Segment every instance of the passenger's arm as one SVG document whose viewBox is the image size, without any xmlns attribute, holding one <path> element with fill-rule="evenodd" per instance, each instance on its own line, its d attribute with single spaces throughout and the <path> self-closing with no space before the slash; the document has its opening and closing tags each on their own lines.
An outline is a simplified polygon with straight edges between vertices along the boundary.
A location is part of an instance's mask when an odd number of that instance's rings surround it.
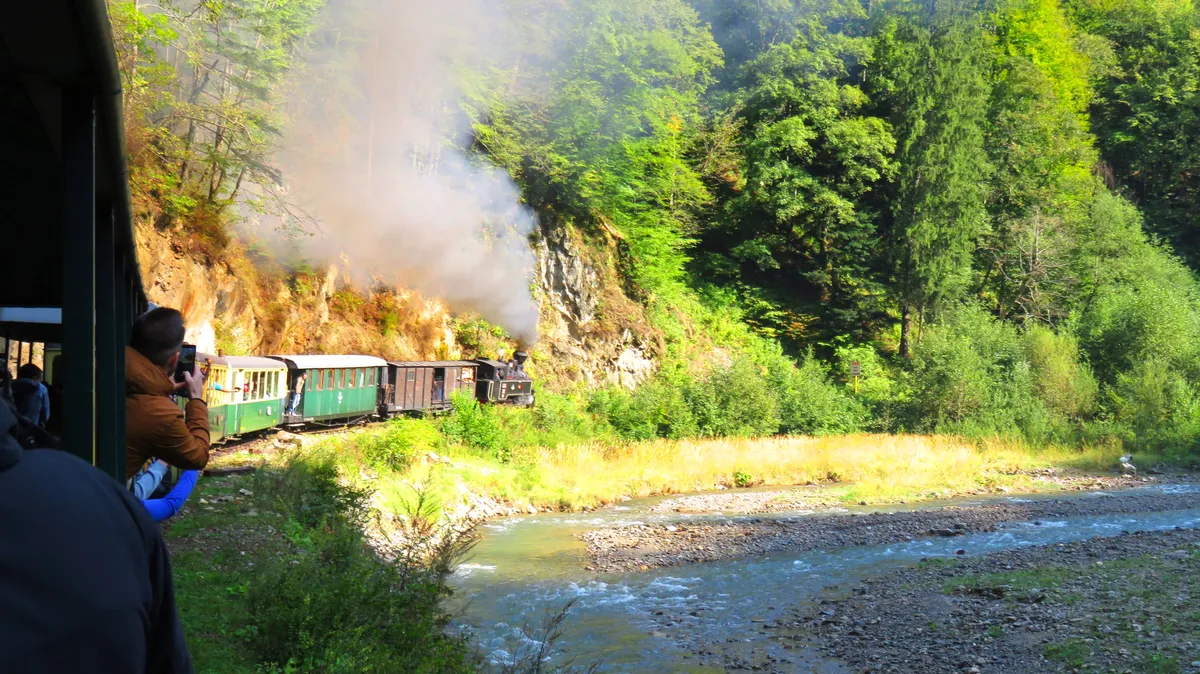
<svg viewBox="0 0 1200 674">
<path fill-rule="evenodd" d="M 152 462 L 148 468 L 134 477 L 131 488 L 134 497 L 140 500 L 144 500 L 151 496 L 162 480 L 169 469 L 169 465 L 163 461 L 159 460 Z"/>
<path fill-rule="evenodd" d="M 160 499 L 144 500 L 143 504 L 155 522 L 161 522 L 166 520 L 178 513 L 187 500 L 194 488 L 198 477 L 198 471 L 190 470 L 181 474 L 177 483 L 167 495 Z"/>
<path fill-rule="evenodd" d="M 207 406 L 201 399 L 190 399 L 183 414 L 167 397 L 156 397 L 146 404 L 154 405 L 153 415 L 161 426 L 161 432 L 157 435 L 153 455 L 173 466 L 186 470 L 201 470 L 208 464 L 210 444 L 209 424 Z"/>
</svg>

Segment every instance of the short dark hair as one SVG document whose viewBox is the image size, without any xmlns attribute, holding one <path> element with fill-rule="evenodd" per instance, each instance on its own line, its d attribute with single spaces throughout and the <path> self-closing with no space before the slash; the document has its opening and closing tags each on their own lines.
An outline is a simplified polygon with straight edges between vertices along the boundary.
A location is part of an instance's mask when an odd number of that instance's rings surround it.
<svg viewBox="0 0 1200 674">
<path fill-rule="evenodd" d="M 185 335 L 185 328 L 182 314 L 175 309 L 160 307 L 145 313 L 136 320 L 132 330 L 131 347 L 159 367 L 165 367 L 173 355 L 178 352 L 184 341 Z"/>
<path fill-rule="evenodd" d="M 18 378 L 25 379 L 37 379 L 42 377 L 42 369 L 33 363 L 27 363 L 18 368 Z"/>
</svg>

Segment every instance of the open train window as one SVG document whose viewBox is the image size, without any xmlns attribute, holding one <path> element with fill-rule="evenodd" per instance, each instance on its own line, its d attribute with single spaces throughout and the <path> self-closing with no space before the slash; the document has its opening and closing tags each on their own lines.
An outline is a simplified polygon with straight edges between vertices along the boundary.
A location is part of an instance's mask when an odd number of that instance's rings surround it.
<svg viewBox="0 0 1200 674">
<path fill-rule="evenodd" d="M 347 380 L 346 384 L 347 388 L 356 388 L 356 370 L 352 369 L 347 370 Z"/>
<path fill-rule="evenodd" d="M 333 390 L 334 386 L 334 374 L 333 370 L 325 370 L 324 373 L 325 390 Z"/>
</svg>

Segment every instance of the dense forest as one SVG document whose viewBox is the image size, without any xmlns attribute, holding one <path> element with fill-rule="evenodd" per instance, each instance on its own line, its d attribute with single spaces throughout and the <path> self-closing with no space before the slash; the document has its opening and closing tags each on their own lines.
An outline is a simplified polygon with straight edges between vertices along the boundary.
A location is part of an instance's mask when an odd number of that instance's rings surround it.
<svg viewBox="0 0 1200 674">
<path fill-rule="evenodd" d="M 544 423 L 630 438 L 847 432 L 861 430 L 1017 435 L 1034 442 L 1124 442 L 1135 451 L 1181 455 L 1200 444 L 1200 30 L 1200 15 L 1190 0 L 1013 0 L 867 3 L 833 0 L 502 0 L 501 49 L 462 49 L 452 67 L 458 93 L 436 114 L 448 120 L 434 147 L 454 146 L 472 161 L 505 170 L 544 226 L 566 226 L 619 241 L 623 292 L 643 306 L 662 344 L 655 377 L 634 391 L 615 388 L 542 397 Z M 278 142 L 303 109 L 322 108 L 324 133 L 374 125 L 350 105 L 373 75 L 364 57 L 387 47 L 387 22 L 364 0 L 178 0 L 151 7 L 132 2 L 111 3 L 125 82 L 133 190 L 217 250 L 227 244 L 236 220 L 249 211 L 283 213 L 285 226 L 303 231 L 307 217 L 290 202 Z M 700 339 L 727 357 L 701 359 Z M 860 362 L 864 376 L 852 382 L 849 363 Z M 405 9 L 392 7 L 385 18 L 402 22 Z"/>
</svg>

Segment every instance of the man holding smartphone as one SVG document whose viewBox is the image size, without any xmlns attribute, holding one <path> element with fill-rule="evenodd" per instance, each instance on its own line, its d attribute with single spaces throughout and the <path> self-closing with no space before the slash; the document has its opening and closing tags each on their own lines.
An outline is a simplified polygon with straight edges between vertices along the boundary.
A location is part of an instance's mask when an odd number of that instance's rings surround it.
<svg viewBox="0 0 1200 674">
<path fill-rule="evenodd" d="M 150 496 L 165 472 L 162 466 L 150 471 L 152 459 L 185 470 L 200 470 L 208 464 L 210 445 L 207 406 L 203 400 L 204 377 L 195 367 L 195 347 L 184 343 L 185 329 L 182 315 L 174 309 L 156 308 L 138 318 L 133 327 L 131 343 L 126 350 L 126 420 L 127 424 L 126 479 L 132 484 L 135 475 L 138 490 Z M 177 394 L 187 395 L 188 401 L 182 413 L 170 396 Z"/>
</svg>

